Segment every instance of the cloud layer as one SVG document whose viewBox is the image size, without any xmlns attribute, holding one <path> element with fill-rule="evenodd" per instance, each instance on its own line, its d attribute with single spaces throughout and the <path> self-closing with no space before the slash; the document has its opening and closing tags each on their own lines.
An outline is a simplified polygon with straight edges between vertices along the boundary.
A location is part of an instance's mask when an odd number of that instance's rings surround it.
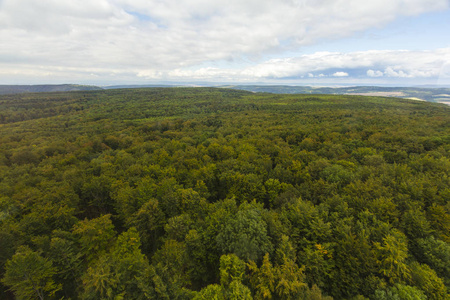
<svg viewBox="0 0 450 300">
<path fill-rule="evenodd" d="M 190 70 L 177 69 L 167 72 L 155 73 L 143 71 L 138 75 L 148 79 L 171 78 L 178 80 L 206 80 L 210 78 L 217 78 L 224 81 L 239 81 L 276 79 L 344 78 L 351 77 L 356 79 L 361 78 L 381 78 L 386 79 L 401 78 L 416 78 L 420 79 L 439 78 L 450 78 L 449 68 L 450 56 L 450 47 L 433 51 L 410 51 L 406 50 L 388 51 L 369 51 L 345 53 L 331 52 L 321 52 L 310 55 L 303 55 L 298 57 L 279 59 L 273 59 L 244 68 L 229 69 L 208 67 Z"/>
<path fill-rule="evenodd" d="M 419 57 L 419 62 L 408 68 L 401 52 L 321 53 L 301 57 L 266 60 L 267 56 L 294 50 L 326 40 L 343 38 L 370 28 L 381 27 L 401 16 L 409 16 L 448 8 L 449 0 L 383 0 L 364 2 L 357 0 L 216 0 L 71 0 L 0 0 L 0 80 L 7 78 L 69 78 L 96 81 L 106 80 L 161 79 L 182 78 L 194 75 L 198 77 L 219 76 L 223 77 L 238 76 L 243 79 L 278 78 L 323 74 L 318 72 L 335 69 L 329 76 L 346 77 L 352 74 L 345 69 L 367 68 L 364 74 L 372 78 L 381 77 L 436 76 L 441 62 L 436 56 L 443 52 L 448 59 L 448 50 L 444 49 L 433 52 L 407 52 L 408 56 Z M 220 61 L 242 66 L 238 70 L 204 67 Z"/>
<path fill-rule="evenodd" d="M 270 60 L 261 64 L 248 68 L 245 72 L 250 75 L 257 77 L 265 77 L 284 78 L 289 77 L 304 76 L 308 74 L 322 73 L 327 71 L 336 69 L 340 70 L 330 76 L 344 77 L 350 74 L 346 72 L 357 72 L 363 70 L 366 75 L 370 77 L 423 77 L 423 78 L 440 76 L 443 68 L 447 62 L 450 62 L 450 48 L 431 51 L 407 51 L 409 50 L 391 51 L 387 50 L 381 51 L 376 50 L 359 52 L 343 53 L 322 52 L 293 58 Z"/>
</svg>

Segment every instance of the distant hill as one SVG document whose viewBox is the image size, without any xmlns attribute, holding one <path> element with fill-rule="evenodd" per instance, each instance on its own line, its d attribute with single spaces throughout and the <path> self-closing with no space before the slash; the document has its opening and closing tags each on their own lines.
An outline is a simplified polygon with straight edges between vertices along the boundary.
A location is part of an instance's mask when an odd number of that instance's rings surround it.
<svg viewBox="0 0 450 300">
<path fill-rule="evenodd" d="M 367 86 L 337 87 L 323 87 L 301 86 L 288 86 L 276 85 L 272 86 L 256 85 L 228 85 L 224 88 L 229 88 L 238 89 L 255 92 L 262 92 L 280 94 L 334 94 L 353 95 L 370 96 L 393 97 L 404 98 L 449 104 L 450 102 L 450 88 L 434 87 L 435 88 L 413 87 L 389 87 Z"/>
<path fill-rule="evenodd" d="M 180 86 L 184 86 L 183 85 L 179 85 L 161 84 L 149 84 L 147 85 L 118 85 L 108 86 L 104 86 L 103 89 L 127 89 L 146 88 L 162 88 L 160 87 L 167 88 Z"/>
<path fill-rule="evenodd" d="M 228 88 L 248 91 L 260 93 L 287 94 L 324 94 L 347 95 L 372 96 L 385 97 L 393 97 L 443 103 L 450 105 L 450 88 L 437 86 L 422 87 L 391 87 L 369 86 L 330 87 L 299 86 L 277 85 L 224 85 L 220 88 Z M 160 84 L 138 85 L 118 85 L 101 87 L 88 85 L 66 84 L 60 85 L 0 85 L 0 95 L 5 94 L 33 93 L 50 92 L 84 91 L 97 90 L 123 89 L 136 88 L 166 88 L 186 86 L 182 84 Z"/>
<path fill-rule="evenodd" d="M 91 90 L 101 90 L 102 88 L 95 86 L 84 85 L 68 84 L 62 84 L 60 85 L 0 85 L 0 94 L 8 94 L 29 93 L 52 92 L 80 91 Z"/>
</svg>

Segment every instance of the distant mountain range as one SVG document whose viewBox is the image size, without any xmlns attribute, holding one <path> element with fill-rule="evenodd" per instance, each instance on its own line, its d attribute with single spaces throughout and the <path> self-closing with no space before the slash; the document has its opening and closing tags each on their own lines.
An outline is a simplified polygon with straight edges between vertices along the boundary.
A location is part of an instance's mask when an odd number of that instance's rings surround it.
<svg viewBox="0 0 450 300">
<path fill-rule="evenodd" d="M 391 87 L 369 86 L 331 87 L 296 86 L 278 85 L 221 85 L 215 87 L 222 88 L 229 88 L 256 92 L 282 94 L 337 94 L 350 95 L 373 96 L 395 97 L 434 102 L 446 103 L 450 105 L 450 88 L 435 86 L 437 87 Z M 167 87 L 186 86 L 186 84 L 172 85 L 168 84 L 138 85 L 124 85 L 106 86 L 102 87 L 96 86 L 69 84 L 63 84 L 61 85 L 0 85 L 0 94 L 34 93 L 45 92 L 83 91 L 109 89 L 136 88 Z"/>
<path fill-rule="evenodd" d="M 29 93 L 52 92 L 80 91 L 91 90 L 101 90 L 102 88 L 95 86 L 82 85 L 70 84 L 62 84 L 60 85 L 0 85 L 0 94 L 8 94 Z"/>
</svg>

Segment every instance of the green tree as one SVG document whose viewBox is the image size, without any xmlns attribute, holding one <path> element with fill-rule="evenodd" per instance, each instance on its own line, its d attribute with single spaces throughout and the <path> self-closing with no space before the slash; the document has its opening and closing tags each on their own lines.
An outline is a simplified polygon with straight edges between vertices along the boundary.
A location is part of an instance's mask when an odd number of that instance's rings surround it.
<svg viewBox="0 0 450 300">
<path fill-rule="evenodd" d="M 162 212 L 157 199 L 153 198 L 143 204 L 137 212 L 132 215 L 129 219 L 128 224 L 132 226 L 136 227 L 140 235 L 143 246 L 144 253 L 149 254 L 154 253 L 160 244 L 159 239 L 162 237 L 164 230 L 165 217 L 163 212 Z"/>
<path fill-rule="evenodd" d="M 261 266 L 258 268 L 255 262 L 251 261 L 247 264 L 249 271 L 249 280 L 256 299 L 300 299 L 307 288 L 303 271 L 304 268 L 300 268 L 293 259 L 290 259 L 288 255 L 282 255 L 282 264 L 273 266 L 269 260 L 269 254 L 266 254 L 263 259 Z"/>
<path fill-rule="evenodd" d="M 419 238 L 424 238 L 428 236 L 431 232 L 430 224 L 426 218 L 424 211 L 420 207 L 415 207 L 408 210 L 403 214 L 400 226 L 403 230 L 403 231 L 409 238 L 413 240 Z"/>
<path fill-rule="evenodd" d="M 85 273 L 82 278 L 84 290 L 82 295 L 82 299 L 113 299 L 118 296 L 124 296 L 116 293 L 118 284 L 119 284 L 118 279 L 115 273 L 109 257 L 104 255 L 97 260 L 93 266 L 89 267 Z"/>
<path fill-rule="evenodd" d="M 277 268 L 277 283 L 275 287 L 275 292 L 279 299 L 289 299 L 298 298 L 300 294 L 306 286 L 304 272 L 303 274 L 304 268 L 301 268 L 292 260 L 286 258 L 283 264 Z"/>
<path fill-rule="evenodd" d="M 259 260 L 266 253 L 272 251 L 273 247 L 268 235 L 267 234 L 267 225 L 261 215 L 261 208 L 255 207 L 254 208 L 250 207 L 242 206 L 236 216 L 229 217 L 221 231 L 217 236 L 216 240 L 219 247 L 222 251 L 222 253 L 233 253 L 242 259 Z"/>
<path fill-rule="evenodd" d="M 185 243 L 167 239 L 160 249 L 156 251 L 152 258 L 152 265 L 154 268 L 156 273 L 164 283 L 166 287 L 166 291 L 169 298 L 174 299 L 182 297 L 188 292 L 186 288 L 191 284 L 188 272 L 189 264 Z"/>
<path fill-rule="evenodd" d="M 211 284 L 199 291 L 197 294 L 193 299 L 196 300 L 226 300 L 224 291 L 222 286 L 217 284 Z"/>
<path fill-rule="evenodd" d="M 83 265 L 82 255 L 74 240 L 73 236 L 70 232 L 60 231 L 55 231 L 51 240 L 48 255 L 52 259 L 53 265 L 57 270 L 57 274 L 55 274 L 55 280 L 63 284 L 63 292 L 66 298 L 75 298 L 78 286 L 80 282 L 80 276 L 82 271 Z"/>
<path fill-rule="evenodd" d="M 333 298 L 332 297 L 323 295 L 322 292 L 318 286 L 314 284 L 311 288 L 306 288 L 304 294 L 304 300 L 333 300 Z"/>
<path fill-rule="evenodd" d="M 429 207 L 427 213 L 427 217 L 429 221 L 432 228 L 437 232 L 439 237 L 445 242 L 450 243 L 450 213 L 442 206 L 434 204 Z"/>
<path fill-rule="evenodd" d="M 401 284 L 395 284 L 395 285 L 384 289 L 380 289 L 376 290 L 373 299 L 380 300 L 426 300 L 427 298 L 421 290 L 415 287 Z"/>
<path fill-rule="evenodd" d="M 242 283 L 245 270 L 245 263 L 232 253 L 227 255 L 222 255 L 220 259 L 220 285 L 214 284 L 209 285 L 203 289 L 193 298 L 197 300 L 203 299 L 232 300 L 249 300 L 253 299 L 249 288 Z"/>
<path fill-rule="evenodd" d="M 103 215 L 101 217 L 89 220 L 86 219 L 75 224 L 73 230 L 74 235 L 77 236 L 83 253 L 89 261 L 91 261 L 105 253 L 109 248 L 112 242 L 115 235 L 114 226 L 110 220 L 111 215 Z"/>
<path fill-rule="evenodd" d="M 378 251 L 379 257 L 379 270 L 381 274 L 387 278 L 389 282 L 393 283 L 397 283 L 401 282 L 405 279 L 408 279 L 410 275 L 409 273 L 410 271 L 406 264 L 406 260 L 408 255 L 408 251 L 405 236 L 398 231 L 394 231 L 393 234 L 389 234 L 383 238 L 383 243 L 376 243 L 375 245 Z"/>
<path fill-rule="evenodd" d="M 289 225 L 289 229 L 292 242 L 298 250 L 304 249 L 309 246 L 322 243 L 325 243 L 329 241 L 331 237 L 331 223 L 327 222 L 325 213 L 320 211 L 318 206 L 315 206 L 312 202 L 303 200 L 299 198 L 294 200 L 283 208 L 280 218 Z"/>
<path fill-rule="evenodd" d="M 334 260 L 327 262 L 334 264 L 331 276 L 334 279 L 324 288 L 331 289 L 330 293 L 334 298 L 341 299 L 350 298 L 358 294 L 362 294 L 364 289 L 373 289 L 377 284 L 376 279 L 373 275 L 379 268 L 376 259 L 377 255 L 369 243 L 367 235 L 360 234 L 355 233 L 355 229 L 348 225 L 342 221 L 336 224 L 336 231 L 337 237 L 332 258 Z M 325 273 L 320 269 L 319 275 Z M 321 251 L 317 248 L 318 255 Z M 315 255 L 311 257 L 315 259 Z M 322 253 L 319 258 L 323 255 Z"/>
<path fill-rule="evenodd" d="M 117 241 L 111 253 L 110 258 L 113 268 L 118 280 L 117 288 L 125 299 L 145 299 L 145 294 L 139 289 L 139 279 L 145 277 L 145 273 L 149 266 L 148 260 L 141 251 L 141 245 L 139 235 L 136 228 L 132 227 L 118 237 Z"/>
<path fill-rule="evenodd" d="M 427 264 L 434 269 L 439 276 L 443 278 L 448 287 L 450 284 L 450 245 L 443 241 L 431 236 L 425 239 L 421 239 L 417 240 L 417 254 L 419 261 Z"/>
<path fill-rule="evenodd" d="M 230 286 L 231 282 L 236 280 L 238 281 L 242 281 L 245 271 L 245 263 L 234 254 L 229 254 L 227 255 L 222 255 L 220 259 L 220 282 L 222 286 Z"/>
<path fill-rule="evenodd" d="M 222 232 L 223 227 L 229 218 L 237 213 L 236 203 L 234 199 L 225 199 L 225 200 L 216 202 L 216 203 L 209 205 L 209 213 L 205 219 L 204 228 L 198 228 L 197 236 L 190 236 L 186 241 L 189 248 L 189 252 L 195 251 L 195 257 L 200 253 L 203 253 L 202 257 L 198 257 L 197 261 L 200 263 L 199 265 L 201 269 L 206 270 L 208 275 L 206 282 L 215 282 L 220 279 L 219 268 L 220 268 L 219 264 L 222 251 L 218 244 L 217 239 L 218 235 Z M 190 243 L 192 237 L 195 237 L 195 244 Z"/>
<path fill-rule="evenodd" d="M 99 258 L 93 265 L 89 267 L 83 278 L 83 284 L 84 290 L 82 296 L 83 299 L 147 299 L 146 291 L 142 289 L 142 282 L 151 281 L 151 278 L 146 278 L 147 273 L 150 266 L 146 258 L 141 252 L 139 235 L 135 228 L 131 228 L 119 236 L 114 246 L 109 253 Z"/>
<path fill-rule="evenodd" d="M 332 280 L 332 270 L 334 266 L 332 251 L 330 245 L 315 244 L 314 246 L 307 247 L 304 252 L 302 259 L 305 264 L 305 274 L 309 284 L 316 284 L 322 289 L 326 284 Z"/>
<path fill-rule="evenodd" d="M 225 291 L 226 299 L 233 300 L 252 300 L 253 298 L 251 294 L 251 292 L 249 288 L 241 282 L 237 280 L 235 280 L 230 283 L 228 287 Z"/>
<path fill-rule="evenodd" d="M 10 260 L 8 260 L 5 267 L 6 271 L 2 281 L 6 285 L 14 292 L 18 299 L 35 299 L 36 297 L 42 300 L 47 296 L 51 296 L 56 292 L 61 289 L 61 285 L 57 285 L 52 278 L 57 273 L 51 262 L 32 250 L 26 246 L 21 246 L 16 252 Z"/>
<path fill-rule="evenodd" d="M 414 261 L 410 266 L 411 270 L 411 274 L 410 283 L 414 286 L 420 289 L 424 292 L 428 299 L 433 300 L 440 300 L 449 299 L 449 294 L 447 293 L 447 289 L 443 282 L 441 278 L 438 277 L 435 271 L 425 264 L 420 264 Z"/>
<path fill-rule="evenodd" d="M 255 299 L 272 299 L 275 287 L 276 281 L 276 272 L 269 260 L 269 256 L 270 255 L 266 254 L 263 259 L 262 265 L 259 269 L 255 263 L 251 260 L 248 266 L 250 273 L 250 282 L 251 286 L 255 291 Z"/>
</svg>

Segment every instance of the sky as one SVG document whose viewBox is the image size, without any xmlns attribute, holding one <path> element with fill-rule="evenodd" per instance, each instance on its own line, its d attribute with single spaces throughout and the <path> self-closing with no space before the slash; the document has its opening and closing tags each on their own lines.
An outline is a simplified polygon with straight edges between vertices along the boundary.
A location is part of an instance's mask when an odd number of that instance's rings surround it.
<svg viewBox="0 0 450 300">
<path fill-rule="evenodd" d="M 0 0 L 0 84 L 57 84 L 66 83 L 100 85 L 177 83 L 198 84 L 202 83 L 320 85 L 450 85 L 450 0 L 170 0 Z"/>
</svg>

